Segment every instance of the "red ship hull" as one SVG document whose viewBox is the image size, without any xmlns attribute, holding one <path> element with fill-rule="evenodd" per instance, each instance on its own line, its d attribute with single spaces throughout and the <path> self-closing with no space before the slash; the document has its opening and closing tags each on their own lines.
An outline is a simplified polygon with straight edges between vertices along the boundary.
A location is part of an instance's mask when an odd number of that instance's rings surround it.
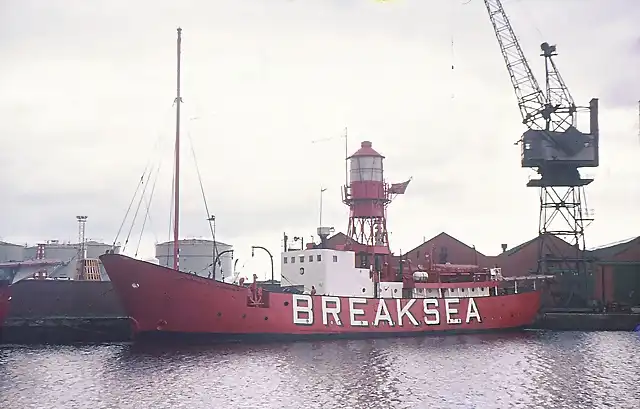
<svg viewBox="0 0 640 409">
<path fill-rule="evenodd" d="M 251 291 L 245 287 L 219 282 L 180 272 L 154 264 L 115 254 L 107 254 L 100 257 L 125 310 L 132 320 L 134 333 L 138 335 L 152 335 L 161 336 L 176 335 L 209 336 L 217 340 L 265 339 L 304 339 L 321 337 L 358 338 L 388 336 L 426 335 L 430 333 L 494 331 L 524 328 L 534 322 L 540 305 L 540 291 L 534 291 L 510 295 L 452 299 L 395 299 L 309 296 L 265 291 L 262 306 L 256 307 L 247 302 Z M 312 309 L 309 314 L 309 303 Z"/>
</svg>

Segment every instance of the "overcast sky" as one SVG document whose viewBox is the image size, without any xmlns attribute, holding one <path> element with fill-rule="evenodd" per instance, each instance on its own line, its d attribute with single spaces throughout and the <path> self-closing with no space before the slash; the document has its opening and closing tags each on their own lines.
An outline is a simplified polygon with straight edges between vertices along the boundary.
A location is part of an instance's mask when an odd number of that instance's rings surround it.
<svg viewBox="0 0 640 409">
<path fill-rule="evenodd" d="M 152 255 L 154 240 L 168 240 L 174 119 L 176 26 L 183 27 L 183 120 L 182 237 L 210 237 L 190 143 L 194 145 L 211 214 L 216 214 L 218 239 L 235 245 L 245 264 L 250 244 L 262 244 L 277 253 L 282 234 L 312 236 L 318 223 L 320 187 L 325 186 L 323 222 L 345 231 L 348 213 L 340 198 L 340 187 L 344 182 L 344 126 L 348 126 L 350 154 L 366 139 L 386 157 L 386 176 L 389 183 L 414 178 L 405 196 L 399 196 L 389 209 L 392 251 L 405 251 L 443 230 L 490 255 L 499 252 L 501 242 L 513 246 L 538 234 L 538 190 L 524 187 L 532 172 L 519 168 L 519 148 L 513 145 L 523 131 L 512 87 L 482 0 L 455 0 L 209 0 L 205 1 L 113 0 L 0 0 L 0 237 L 6 241 L 33 242 L 52 238 L 77 240 L 76 215 L 88 215 L 87 237 L 112 242 L 146 163 L 163 163 L 140 253 Z M 540 83 L 544 84 L 539 45 L 543 40 L 558 44 L 558 64 L 578 104 L 586 105 L 591 97 L 601 98 L 601 168 L 582 171 L 597 178 L 588 189 L 588 208 L 595 210 L 596 221 L 588 228 L 588 248 L 640 234 L 639 140 L 637 102 L 640 97 L 640 2 L 633 0 L 504 0 L 504 6 Z M 140 231 L 136 226 L 126 250 L 134 252 Z M 256 269 L 268 270 L 267 258 L 252 261 Z"/>
</svg>

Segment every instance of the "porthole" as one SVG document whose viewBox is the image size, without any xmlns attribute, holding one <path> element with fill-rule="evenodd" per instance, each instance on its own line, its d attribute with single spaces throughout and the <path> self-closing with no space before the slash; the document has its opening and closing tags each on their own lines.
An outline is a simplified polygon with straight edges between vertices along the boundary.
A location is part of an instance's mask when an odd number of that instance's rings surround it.
<svg viewBox="0 0 640 409">
<path fill-rule="evenodd" d="M 268 319 L 267 315 L 266 317 L 265 315 L 264 320 L 267 321 Z"/>
<path fill-rule="evenodd" d="M 301 267 L 299 270 L 300 275 L 304 275 L 305 271 L 304 272 L 304 268 Z"/>
<path fill-rule="evenodd" d="M 289 304 L 288 300 L 287 302 L 286 300 L 284 303 L 284 306 L 288 306 Z"/>
<path fill-rule="evenodd" d="M 362 288 L 362 293 L 365 293 L 366 291 L 366 289 L 364 288 Z"/>
</svg>

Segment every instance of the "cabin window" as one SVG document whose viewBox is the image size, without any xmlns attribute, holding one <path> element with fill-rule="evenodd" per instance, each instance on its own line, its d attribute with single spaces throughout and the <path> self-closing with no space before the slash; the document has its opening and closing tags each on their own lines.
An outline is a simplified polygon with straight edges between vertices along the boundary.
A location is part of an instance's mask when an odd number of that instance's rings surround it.
<svg viewBox="0 0 640 409">
<path fill-rule="evenodd" d="M 301 267 L 299 271 L 300 275 L 304 275 L 304 268 Z"/>
<path fill-rule="evenodd" d="M 313 255 L 310 255 L 309 258 L 309 262 L 313 262 Z"/>
<path fill-rule="evenodd" d="M 316 257 L 316 259 L 319 263 L 322 259 L 320 254 L 319 253 Z"/>
<path fill-rule="evenodd" d="M 333 255 L 333 262 L 337 262 L 338 260 L 338 259 L 337 255 Z"/>
<path fill-rule="evenodd" d="M 286 257 L 285 256 L 283 261 L 285 265 L 286 264 L 288 263 L 288 258 Z"/>
<path fill-rule="evenodd" d="M 291 263 L 295 263 L 295 257 L 291 257 Z"/>
<path fill-rule="evenodd" d="M 303 263 L 305 259 L 305 257 L 304 256 L 300 256 L 299 258 L 301 263 Z"/>
</svg>

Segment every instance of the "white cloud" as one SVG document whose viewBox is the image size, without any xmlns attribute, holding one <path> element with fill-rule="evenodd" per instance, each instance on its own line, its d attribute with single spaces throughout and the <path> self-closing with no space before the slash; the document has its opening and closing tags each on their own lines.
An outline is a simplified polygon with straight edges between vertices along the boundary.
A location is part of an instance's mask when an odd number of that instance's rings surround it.
<svg viewBox="0 0 640 409">
<path fill-rule="evenodd" d="M 386 157 L 387 178 L 393 182 L 415 177 L 404 197 L 398 197 L 388 210 L 393 250 L 409 249 L 426 237 L 444 230 L 490 254 L 498 251 L 500 243 L 516 244 L 537 234 L 537 191 L 525 187 L 529 173 L 519 167 L 519 150 L 513 144 L 523 131 L 509 80 L 483 2 L 399 0 L 385 3 L 364 0 L 156 1 L 11 1 L 0 5 L 0 76 L 1 192 L 0 233 L 6 239 L 32 240 L 75 237 L 75 214 L 89 214 L 88 235 L 111 242 L 119 226 L 136 184 L 160 134 L 163 168 L 151 212 L 151 228 L 144 245 L 149 250 L 154 239 L 167 240 L 175 86 L 175 26 L 183 27 L 183 165 L 182 235 L 207 236 L 209 229 L 189 146 L 193 139 L 211 212 L 217 215 L 219 237 L 247 252 L 250 244 L 264 244 L 276 252 L 283 230 L 292 235 L 313 235 L 317 223 L 320 186 L 326 186 L 324 220 L 345 231 L 347 212 L 339 196 L 344 177 L 342 129 L 348 125 L 350 153 L 366 138 Z M 638 234 L 640 221 L 632 216 L 640 200 L 635 159 L 638 149 L 636 100 L 640 98 L 638 36 L 640 5 L 622 0 L 584 0 L 576 1 L 514 0 L 503 2 L 535 72 L 542 83 L 542 59 L 537 55 L 542 40 L 558 44 L 558 64 L 578 103 L 586 105 L 591 97 L 601 97 L 602 164 L 588 193 L 588 205 L 596 210 L 597 220 L 589 229 L 588 243 L 595 245 Z M 310 141 L 335 138 L 318 144 Z"/>
</svg>

